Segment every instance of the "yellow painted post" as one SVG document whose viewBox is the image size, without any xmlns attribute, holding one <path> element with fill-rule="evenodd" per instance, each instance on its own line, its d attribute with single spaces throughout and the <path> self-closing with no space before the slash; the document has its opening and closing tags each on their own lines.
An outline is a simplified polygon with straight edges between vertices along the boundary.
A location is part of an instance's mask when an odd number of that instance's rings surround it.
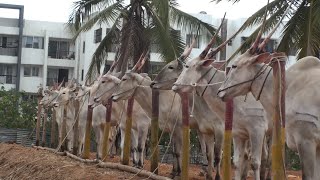
<svg viewBox="0 0 320 180">
<path fill-rule="evenodd" d="M 56 113 L 54 109 L 55 108 L 52 108 L 51 123 L 51 128 L 50 143 L 50 147 L 53 148 L 55 147 L 55 143 L 56 137 L 55 139 L 56 135 Z"/>
<path fill-rule="evenodd" d="M 189 98 L 188 93 L 182 93 L 180 94 L 182 106 L 182 116 L 183 132 L 182 151 L 182 156 L 181 179 L 186 180 L 188 179 L 189 161 L 190 143 L 189 121 Z"/>
<path fill-rule="evenodd" d="M 80 104 L 79 101 L 75 100 L 74 102 L 75 110 L 75 123 L 73 128 L 74 132 L 73 143 L 73 154 L 76 155 L 78 154 L 79 140 L 78 141 L 79 137 L 79 108 Z"/>
<path fill-rule="evenodd" d="M 223 149 L 223 159 L 222 163 L 223 175 L 223 180 L 231 180 L 232 178 L 231 164 L 231 160 L 232 140 L 232 134 L 233 114 L 233 101 L 232 99 L 228 99 L 226 103 L 225 122 L 224 142 Z M 227 68 L 226 71 L 227 74 L 231 68 Z"/>
<path fill-rule="evenodd" d="M 44 115 L 42 127 L 43 127 L 42 136 L 42 144 L 41 142 L 42 147 L 45 147 L 46 141 L 46 123 L 48 115 L 48 109 L 46 106 L 44 109 Z"/>
<path fill-rule="evenodd" d="M 121 163 L 125 165 L 129 165 L 130 155 L 131 142 L 131 138 L 132 120 L 132 115 L 134 100 L 135 99 L 131 98 L 128 100 L 127 111 L 127 116 L 126 123 L 125 134 L 124 141 L 123 154 L 123 158 Z"/>
<path fill-rule="evenodd" d="M 86 126 L 85 137 L 84 148 L 83 155 L 83 159 L 88 159 L 90 155 L 90 143 L 91 137 L 92 121 L 93 109 L 91 105 L 88 105 L 87 118 Z"/>
<path fill-rule="evenodd" d="M 102 149 L 102 157 L 104 162 L 106 162 L 108 150 L 109 135 L 110 129 L 111 114 L 112 110 L 112 98 L 110 98 L 105 106 L 106 108 L 106 120 L 105 118 L 106 123 L 104 129 L 104 133 Z"/>
<path fill-rule="evenodd" d="M 273 105 L 274 109 L 273 118 L 273 126 L 272 149 L 272 179 L 276 180 L 277 179 L 285 179 L 284 158 L 283 154 L 284 142 L 283 138 L 282 131 L 284 131 L 284 126 L 282 129 L 281 124 L 285 120 L 280 117 L 284 118 L 285 112 L 284 106 L 284 102 L 279 103 L 279 100 L 284 100 L 284 97 L 280 97 L 280 93 L 281 91 L 281 96 L 285 96 L 285 91 L 281 88 L 285 88 L 284 84 L 285 84 L 284 80 L 285 76 L 284 75 L 285 71 L 284 69 L 285 65 L 285 61 L 280 61 L 280 68 L 278 62 L 276 62 L 278 61 L 274 62 L 272 66 L 273 70 L 273 82 L 274 86 L 273 93 Z M 282 77 L 280 78 L 280 73 Z"/>
<path fill-rule="evenodd" d="M 158 174 L 158 169 L 157 169 L 159 161 L 159 156 L 158 139 L 159 121 L 158 123 L 159 111 L 159 91 L 153 89 L 152 92 L 152 112 L 151 131 L 151 152 L 153 153 L 151 157 L 151 168 L 150 170 L 156 174 Z"/>
<path fill-rule="evenodd" d="M 41 107 L 40 102 L 42 97 L 38 92 L 38 108 L 37 115 L 36 130 L 36 146 L 39 146 L 40 142 L 40 127 L 41 117 L 42 105 Z"/>
</svg>

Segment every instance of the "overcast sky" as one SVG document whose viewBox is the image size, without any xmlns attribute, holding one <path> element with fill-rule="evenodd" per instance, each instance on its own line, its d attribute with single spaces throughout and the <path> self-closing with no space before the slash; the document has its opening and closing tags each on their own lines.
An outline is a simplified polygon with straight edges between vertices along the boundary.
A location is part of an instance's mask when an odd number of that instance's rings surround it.
<svg viewBox="0 0 320 180">
<path fill-rule="evenodd" d="M 232 4 L 232 2 L 222 2 L 218 4 L 210 2 L 212 0 L 177 0 L 180 5 L 180 9 L 186 12 L 191 13 L 198 13 L 201 11 L 205 11 L 209 14 L 211 14 L 216 17 L 222 17 L 225 11 L 227 13 L 227 18 L 232 19 L 247 17 L 249 16 L 267 3 L 267 0 L 241 0 L 240 3 Z M 12 4 L 25 5 L 25 13 L 24 15 L 25 19 L 32 20 L 52 21 L 61 22 L 66 22 L 71 11 L 72 2 L 77 0 L 0 0 L 0 3 Z M 15 18 L 19 16 L 16 10 L 8 10 L 0 8 L 0 17 L 11 17 Z"/>
</svg>

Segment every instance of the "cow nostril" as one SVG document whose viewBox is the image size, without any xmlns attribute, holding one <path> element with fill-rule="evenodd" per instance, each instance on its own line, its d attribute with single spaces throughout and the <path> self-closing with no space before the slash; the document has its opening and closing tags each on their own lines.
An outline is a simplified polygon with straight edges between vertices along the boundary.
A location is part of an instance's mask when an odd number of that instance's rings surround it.
<svg viewBox="0 0 320 180">
<path fill-rule="evenodd" d="M 97 102 L 98 100 L 98 98 L 96 96 L 94 99 L 94 102 Z"/>
<path fill-rule="evenodd" d="M 155 82 L 152 82 L 150 85 L 151 88 L 154 86 Z"/>
</svg>

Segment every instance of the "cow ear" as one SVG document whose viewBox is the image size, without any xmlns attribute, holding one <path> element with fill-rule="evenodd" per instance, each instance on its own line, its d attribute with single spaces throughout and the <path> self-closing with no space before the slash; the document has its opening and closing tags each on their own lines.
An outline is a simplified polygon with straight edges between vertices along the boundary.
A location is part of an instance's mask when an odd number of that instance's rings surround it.
<svg viewBox="0 0 320 180">
<path fill-rule="evenodd" d="M 214 59 L 204 59 L 206 60 L 202 60 L 200 63 L 200 65 L 204 67 L 208 67 L 210 65 L 214 62 Z"/>
<path fill-rule="evenodd" d="M 147 73 L 140 73 L 141 76 L 145 78 L 149 76 L 148 75 Z"/>
<path fill-rule="evenodd" d="M 263 53 L 256 56 L 254 56 L 255 60 L 254 63 L 258 63 L 259 64 L 264 63 L 268 64 L 266 63 L 269 63 L 272 58 L 271 57 L 269 52 L 265 52 L 267 53 Z"/>
</svg>

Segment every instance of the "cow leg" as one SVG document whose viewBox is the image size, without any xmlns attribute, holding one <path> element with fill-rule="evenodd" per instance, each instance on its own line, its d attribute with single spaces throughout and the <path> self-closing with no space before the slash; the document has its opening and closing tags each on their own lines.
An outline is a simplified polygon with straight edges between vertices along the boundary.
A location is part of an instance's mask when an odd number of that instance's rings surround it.
<svg viewBox="0 0 320 180">
<path fill-rule="evenodd" d="M 235 180 L 241 180 L 241 176 L 242 178 L 245 162 L 245 156 L 246 140 L 238 137 L 234 137 L 234 155 L 235 173 Z"/>
<path fill-rule="evenodd" d="M 139 131 L 138 148 L 138 156 L 139 160 L 138 163 L 138 167 L 142 168 L 144 163 L 144 159 L 145 145 L 148 133 L 148 128 L 141 128 Z"/>
<path fill-rule="evenodd" d="M 79 144 L 78 147 L 79 145 L 78 150 L 78 156 L 80 156 L 82 154 L 84 142 L 84 134 L 85 136 L 84 128 L 79 126 L 79 136 L 78 140 Z"/>
<path fill-rule="evenodd" d="M 212 174 L 213 170 L 213 164 L 214 148 L 213 144 L 214 146 L 214 136 L 212 135 L 204 135 L 206 140 L 207 157 L 208 161 L 208 166 L 206 175 L 206 179 L 208 180 L 212 180 L 213 178 Z"/>
<path fill-rule="evenodd" d="M 131 132 L 131 152 L 133 161 L 133 165 L 134 167 L 137 166 L 138 162 L 137 154 L 138 138 L 137 131 L 132 129 Z"/>
<path fill-rule="evenodd" d="M 202 168 L 200 174 L 201 175 L 207 174 L 207 168 L 208 164 L 206 148 L 207 148 L 206 145 L 207 145 L 206 140 L 203 134 L 198 130 L 197 129 L 197 133 L 201 148 L 202 156 Z"/>
<path fill-rule="evenodd" d="M 120 145 L 121 152 L 120 159 L 122 163 L 123 160 L 123 155 L 124 141 L 125 133 L 125 129 L 120 127 L 121 134 L 121 138 Z"/>
<path fill-rule="evenodd" d="M 316 152 L 316 172 L 315 177 L 320 177 L 320 148 L 318 145 Z"/>
<path fill-rule="evenodd" d="M 252 131 L 254 132 L 250 134 L 250 140 L 251 158 L 251 166 L 254 173 L 255 180 L 260 180 L 260 170 L 262 151 L 264 143 L 265 131 L 261 130 L 256 130 L 258 131 Z"/>
<path fill-rule="evenodd" d="M 311 140 L 308 140 L 308 138 L 302 138 L 300 139 L 304 139 L 297 143 L 297 147 L 301 162 L 302 166 L 302 179 L 305 180 L 314 180 L 315 167 L 316 153 L 316 147 L 315 143 Z"/>
<path fill-rule="evenodd" d="M 265 136 L 263 144 L 261 161 L 260 170 L 260 178 L 261 180 L 265 180 L 266 170 L 267 170 L 268 156 L 268 143 L 267 139 L 270 137 L 266 136 Z"/>
<path fill-rule="evenodd" d="M 93 128 L 95 135 L 95 140 L 97 149 L 96 153 L 96 157 L 98 160 L 101 156 L 100 151 L 100 127 L 98 126 L 93 126 Z"/>
<path fill-rule="evenodd" d="M 173 166 L 173 171 L 172 173 L 173 177 L 178 176 L 180 176 L 181 170 L 181 165 L 182 161 L 181 157 L 182 145 L 182 131 L 180 130 L 174 130 L 173 139 L 174 151 L 173 155 L 174 153 L 175 160 Z"/>
<path fill-rule="evenodd" d="M 220 172 L 221 157 L 222 153 L 223 142 L 224 136 L 224 132 L 223 128 L 216 128 L 215 131 L 214 154 L 214 166 L 216 169 L 216 173 L 215 180 L 219 180 L 221 179 Z"/>
</svg>

